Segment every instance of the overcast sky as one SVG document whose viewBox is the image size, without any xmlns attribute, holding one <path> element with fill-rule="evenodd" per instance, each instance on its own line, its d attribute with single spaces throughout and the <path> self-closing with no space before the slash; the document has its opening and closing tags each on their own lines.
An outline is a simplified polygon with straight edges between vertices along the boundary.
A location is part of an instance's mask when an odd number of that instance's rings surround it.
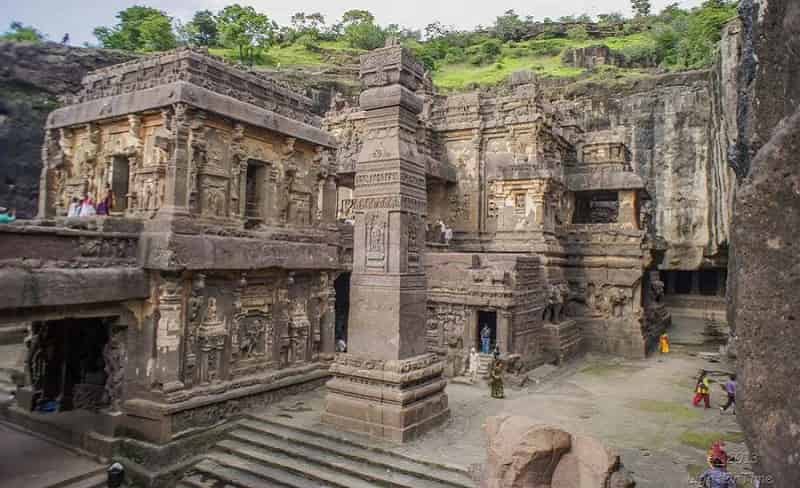
<svg viewBox="0 0 800 488">
<path fill-rule="evenodd" d="M 555 19 L 561 16 L 585 13 L 593 15 L 608 12 L 630 13 L 630 0 L 506 0 L 502 1 L 436 0 L 244 0 L 237 3 L 253 6 L 281 24 L 287 24 L 291 15 L 299 10 L 307 13 L 322 12 L 330 24 L 349 9 L 367 9 L 373 13 L 381 25 L 395 23 L 417 29 L 437 20 L 446 25 L 454 25 L 463 29 L 489 24 L 506 10 L 514 9 L 522 15 L 530 15 L 539 20 L 548 17 Z M 92 33 L 93 27 L 116 24 L 115 14 L 119 11 L 135 4 L 142 4 L 158 8 L 183 21 L 188 20 L 195 10 L 209 9 L 214 11 L 237 1 L 233 0 L 151 0 L 134 1 L 120 0 L 0 0 L 0 30 L 5 31 L 11 21 L 15 20 L 40 28 L 51 40 L 60 41 L 64 33 L 69 33 L 72 44 L 79 45 L 85 42 L 97 42 Z M 683 7 L 698 6 L 703 0 L 652 0 L 655 12 L 676 1 Z"/>
</svg>

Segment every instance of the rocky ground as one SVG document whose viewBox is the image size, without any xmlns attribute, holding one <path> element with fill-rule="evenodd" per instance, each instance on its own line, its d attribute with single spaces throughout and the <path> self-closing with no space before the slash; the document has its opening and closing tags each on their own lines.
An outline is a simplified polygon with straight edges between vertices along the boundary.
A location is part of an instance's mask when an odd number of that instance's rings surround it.
<svg viewBox="0 0 800 488">
<path fill-rule="evenodd" d="M 532 385 L 520 390 L 506 389 L 507 399 L 491 400 L 488 387 L 450 383 L 448 390 L 452 416 L 449 422 L 418 441 L 393 449 L 417 457 L 423 457 L 446 463 L 477 467 L 485 461 L 486 439 L 482 426 L 488 416 L 505 414 L 529 416 L 543 423 L 560 427 L 571 432 L 594 436 L 620 452 L 625 466 L 631 471 L 639 487 L 652 488 L 694 486 L 690 480 L 704 468 L 707 448 L 714 439 L 725 439 L 728 451 L 744 461 L 749 458 L 736 418 L 730 414 L 721 415 L 718 407 L 724 400 L 724 394 L 717 384 L 712 389 L 712 409 L 692 408 L 691 401 L 694 379 L 701 368 L 719 371 L 732 371 L 732 364 L 709 362 L 696 355 L 704 346 L 697 344 L 679 347 L 669 356 L 654 356 L 641 362 L 589 356 L 554 370 Z M 294 397 L 264 412 L 316 429 L 328 429 L 318 424 L 324 401 L 324 390 L 302 396 Z M 699 325 L 690 321 L 676 324 L 671 332 L 677 336 L 693 336 L 692 330 Z M 732 463 L 731 471 L 742 474 L 742 486 L 748 486 L 749 463 Z"/>
</svg>

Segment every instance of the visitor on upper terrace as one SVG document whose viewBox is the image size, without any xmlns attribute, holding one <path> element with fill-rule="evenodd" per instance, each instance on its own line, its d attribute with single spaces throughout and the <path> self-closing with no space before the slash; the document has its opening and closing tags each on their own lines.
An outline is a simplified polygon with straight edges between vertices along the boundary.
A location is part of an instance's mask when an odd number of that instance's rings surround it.
<svg viewBox="0 0 800 488">
<path fill-rule="evenodd" d="M 84 192 L 84 197 L 81 202 L 79 212 L 79 217 L 92 217 L 97 214 L 95 204 L 93 199 L 89 196 L 88 192 Z"/>
<path fill-rule="evenodd" d="M 8 210 L 8 209 L 4 207 L 0 207 L 0 224 L 13 223 L 16 219 L 15 213 L 16 213 L 15 209 Z"/>
<path fill-rule="evenodd" d="M 112 209 L 113 209 L 114 199 L 113 191 L 111 189 L 109 185 L 106 189 L 106 195 L 100 202 L 97 207 L 97 215 L 109 215 Z"/>
</svg>

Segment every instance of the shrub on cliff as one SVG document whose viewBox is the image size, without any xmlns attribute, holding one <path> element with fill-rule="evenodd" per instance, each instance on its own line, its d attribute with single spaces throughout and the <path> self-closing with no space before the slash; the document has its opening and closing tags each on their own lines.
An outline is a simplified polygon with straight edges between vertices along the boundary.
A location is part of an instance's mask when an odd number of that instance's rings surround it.
<svg viewBox="0 0 800 488">
<path fill-rule="evenodd" d="M 33 42 L 35 43 L 45 41 L 45 35 L 35 28 L 31 26 L 26 26 L 17 21 L 12 21 L 7 31 L 0 35 L 0 40 L 16 42 Z"/>
</svg>

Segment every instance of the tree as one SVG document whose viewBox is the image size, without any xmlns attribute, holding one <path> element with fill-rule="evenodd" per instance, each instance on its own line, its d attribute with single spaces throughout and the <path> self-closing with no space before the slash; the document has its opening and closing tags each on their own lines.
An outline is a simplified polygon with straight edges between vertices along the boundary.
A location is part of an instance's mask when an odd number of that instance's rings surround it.
<svg viewBox="0 0 800 488">
<path fill-rule="evenodd" d="M 45 35 L 35 28 L 31 26 L 26 26 L 17 21 L 12 21 L 9 26 L 9 30 L 0 35 L 0 40 L 5 40 L 17 42 L 31 42 L 36 43 L 41 42 L 45 39 Z"/>
<path fill-rule="evenodd" d="M 251 65 L 253 64 L 256 50 L 267 48 L 272 44 L 277 28 L 277 24 L 269 19 L 266 15 L 256 12 L 254 8 L 250 6 L 244 7 L 238 4 L 225 7 L 218 15 L 218 28 L 222 42 L 227 47 L 238 49 L 240 60 L 245 61 L 246 55 Z"/>
<path fill-rule="evenodd" d="M 172 19 L 163 12 L 159 10 L 143 6 L 133 6 L 118 13 L 116 17 L 120 20 L 117 25 L 110 27 L 96 27 L 93 32 L 103 47 L 131 51 L 161 51 L 175 48 L 178 42 L 172 27 Z"/>
<path fill-rule="evenodd" d="M 495 36 L 504 41 L 519 41 L 523 39 L 528 32 L 529 22 L 522 19 L 513 9 L 505 11 L 504 15 L 497 17 L 494 26 Z"/>
<path fill-rule="evenodd" d="M 218 45 L 219 40 L 218 27 L 216 18 L 212 12 L 208 10 L 196 11 L 190 22 L 186 24 L 186 30 L 188 38 L 188 42 L 193 45 L 210 47 Z"/>
<path fill-rule="evenodd" d="M 576 26 L 569 28 L 566 32 L 567 37 L 572 40 L 579 41 L 585 41 L 589 39 L 589 35 L 586 28 L 582 25 L 576 25 Z"/>
<path fill-rule="evenodd" d="M 374 21 L 374 16 L 369 12 L 365 10 L 351 10 L 344 13 L 340 25 L 345 39 L 351 47 L 360 49 L 369 50 L 381 47 L 385 44 L 386 34 Z"/>
<path fill-rule="evenodd" d="M 637 17 L 646 17 L 650 15 L 651 9 L 651 4 L 650 0 L 631 0 L 632 8 Z"/>
</svg>

